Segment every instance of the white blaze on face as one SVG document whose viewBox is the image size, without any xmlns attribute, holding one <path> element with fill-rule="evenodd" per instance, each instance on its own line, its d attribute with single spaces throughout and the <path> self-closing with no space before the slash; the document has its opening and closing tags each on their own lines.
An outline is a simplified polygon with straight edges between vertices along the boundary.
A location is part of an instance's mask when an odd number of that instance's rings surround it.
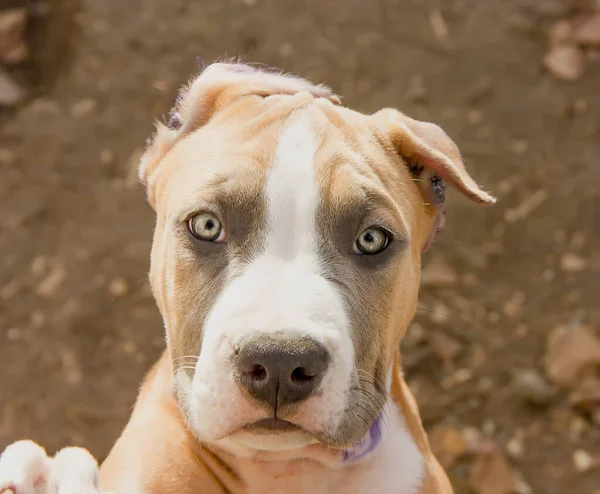
<svg viewBox="0 0 600 494">
<path fill-rule="evenodd" d="M 265 417 L 265 412 L 246 398 L 233 379 L 229 362 L 235 343 L 250 332 L 270 332 L 288 330 L 315 338 L 329 350 L 331 361 L 318 392 L 301 404 L 299 411 L 289 419 L 308 429 L 333 432 L 343 418 L 347 394 L 354 365 L 354 352 L 343 298 L 336 287 L 322 276 L 318 254 L 319 230 L 316 225 L 319 191 L 315 176 L 315 156 L 318 140 L 307 118 L 303 117 L 284 127 L 274 155 L 274 162 L 267 178 L 266 193 L 268 211 L 264 247 L 244 272 L 225 286 L 208 316 L 203 331 L 202 350 L 197 365 L 190 397 L 190 420 L 202 439 L 213 437 Z"/>
<path fill-rule="evenodd" d="M 266 255 L 283 260 L 313 262 L 316 251 L 316 215 L 319 198 L 315 176 L 314 157 L 318 143 L 307 118 L 292 123 L 284 130 L 278 145 L 274 160 L 274 166 L 269 175 L 267 183 L 268 210 L 269 214 Z"/>
</svg>

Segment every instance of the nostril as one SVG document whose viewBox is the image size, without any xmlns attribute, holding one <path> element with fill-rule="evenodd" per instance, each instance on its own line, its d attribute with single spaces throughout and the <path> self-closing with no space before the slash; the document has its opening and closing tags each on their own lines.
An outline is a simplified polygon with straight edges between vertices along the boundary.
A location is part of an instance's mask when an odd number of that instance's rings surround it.
<svg viewBox="0 0 600 494">
<path fill-rule="evenodd" d="M 300 384 L 304 383 L 309 382 L 313 380 L 315 376 L 311 375 L 307 372 L 306 368 L 302 367 L 297 367 L 292 371 L 291 376 L 291 382 Z"/>
<path fill-rule="evenodd" d="M 247 376 L 251 378 L 252 380 L 257 381 L 262 381 L 266 379 L 267 377 L 267 372 L 265 368 L 261 365 L 258 364 L 253 366 L 251 371 L 247 372 Z"/>
</svg>

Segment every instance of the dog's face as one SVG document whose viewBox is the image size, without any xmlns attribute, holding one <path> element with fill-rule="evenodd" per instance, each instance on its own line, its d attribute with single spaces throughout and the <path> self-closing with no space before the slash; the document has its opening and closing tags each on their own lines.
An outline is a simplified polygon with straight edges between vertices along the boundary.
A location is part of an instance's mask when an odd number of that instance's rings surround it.
<svg viewBox="0 0 600 494">
<path fill-rule="evenodd" d="M 158 217 L 152 252 L 151 284 L 166 325 L 168 349 L 173 362 L 175 393 L 191 428 L 205 441 L 227 440 L 253 448 L 267 450 L 297 448 L 315 441 L 341 448 L 361 439 L 381 413 L 388 396 L 391 369 L 400 340 L 416 308 L 421 256 L 439 225 L 443 198 L 442 177 L 477 202 L 493 201 L 466 173 L 454 144 L 438 127 L 410 119 L 391 109 L 368 116 L 343 108 L 329 90 L 300 79 L 257 71 L 245 65 L 216 64 L 208 68 L 181 97 L 168 126 L 160 126 L 141 163 L 140 173 Z"/>
</svg>

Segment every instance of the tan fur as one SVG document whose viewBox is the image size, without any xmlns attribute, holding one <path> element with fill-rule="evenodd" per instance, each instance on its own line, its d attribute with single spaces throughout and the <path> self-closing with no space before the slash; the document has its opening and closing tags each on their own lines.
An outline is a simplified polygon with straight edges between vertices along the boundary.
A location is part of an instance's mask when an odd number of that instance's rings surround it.
<svg viewBox="0 0 600 494">
<path fill-rule="evenodd" d="M 308 446 L 312 461 L 288 459 L 283 452 L 258 454 L 251 458 L 237 457 L 213 445 L 199 443 L 187 425 L 172 393 L 173 368 L 172 359 L 188 353 L 199 346 L 198 328 L 202 320 L 205 305 L 218 290 L 218 280 L 207 296 L 199 287 L 211 282 L 198 275 L 193 263 L 175 242 L 171 226 L 175 218 L 197 202 L 200 189 L 204 197 L 214 192 L 214 167 L 246 184 L 248 189 L 235 192 L 251 194 L 260 188 L 272 159 L 271 153 L 284 118 L 293 112 L 303 112 L 329 137 L 316 155 L 318 177 L 328 192 L 332 208 L 353 199 L 359 184 L 377 191 L 395 221 L 410 237 L 409 248 L 386 274 L 371 302 L 384 296 L 387 309 L 371 316 L 379 334 L 375 347 L 365 351 L 360 364 L 370 373 L 393 367 L 391 396 L 424 460 L 425 470 L 419 494 L 448 494 L 453 491 L 448 478 L 432 454 L 414 400 L 399 367 L 399 343 L 416 310 L 422 251 L 435 224 L 436 206 L 427 202 L 425 191 L 417 186 L 406 165 L 416 161 L 444 178 L 466 196 L 478 202 L 493 202 L 492 196 L 481 190 L 467 173 L 454 143 L 435 125 L 416 121 L 395 110 L 384 110 L 370 117 L 339 106 L 339 99 L 326 88 L 312 85 L 301 79 L 256 71 L 244 66 L 214 64 L 184 92 L 176 110 L 182 126 L 170 129 L 160 124 L 140 164 L 140 177 L 146 185 L 149 200 L 157 212 L 157 224 L 152 253 L 151 284 L 168 331 L 168 350 L 145 380 L 129 424 L 101 468 L 101 484 L 107 491 L 135 493 L 135 486 L 141 487 L 140 492 L 216 493 L 258 494 L 267 479 L 285 487 L 282 491 L 291 494 L 336 492 L 343 481 L 347 484 L 368 465 L 339 468 L 339 450 L 320 444 Z M 391 484 L 385 493 L 398 494 Z M 198 166 L 199 155 L 207 166 Z"/>
</svg>

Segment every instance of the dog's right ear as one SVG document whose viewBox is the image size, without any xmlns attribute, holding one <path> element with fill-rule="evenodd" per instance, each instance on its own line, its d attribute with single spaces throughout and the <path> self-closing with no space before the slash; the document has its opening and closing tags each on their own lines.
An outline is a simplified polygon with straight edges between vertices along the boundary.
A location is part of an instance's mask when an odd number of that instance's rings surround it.
<svg viewBox="0 0 600 494">
<path fill-rule="evenodd" d="M 165 124 L 160 122 L 156 123 L 156 133 L 149 139 L 146 150 L 139 163 L 138 176 L 146 188 L 149 203 L 154 207 L 155 200 L 153 189 L 156 174 L 161 160 L 175 144 L 179 140 L 203 126 L 220 110 L 243 96 L 251 95 L 266 96 L 278 94 L 292 95 L 301 92 L 308 92 L 315 97 L 324 97 L 336 104 L 340 104 L 340 100 L 327 86 L 315 85 L 304 79 L 282 73 L 265 71 L 240 63 L 214 63 L 208 67 L 187 86 L 180 91 L 175 107 L 171 110 L 169 122 Z"/>
</svg>

